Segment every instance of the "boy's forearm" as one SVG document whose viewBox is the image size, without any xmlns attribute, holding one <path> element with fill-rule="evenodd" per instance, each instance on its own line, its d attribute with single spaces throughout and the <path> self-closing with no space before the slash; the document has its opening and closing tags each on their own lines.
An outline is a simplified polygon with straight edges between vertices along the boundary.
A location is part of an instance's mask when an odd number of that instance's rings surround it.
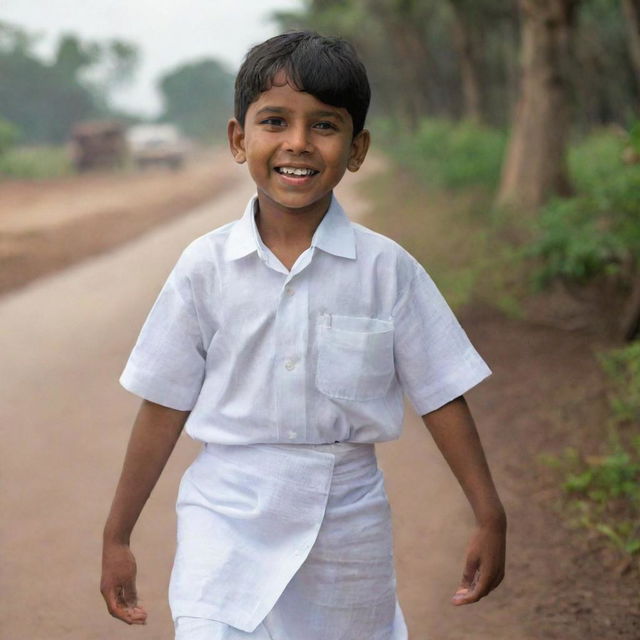
<svg viewBox="0 0 640 640">
<path fill-rule="evenodd" d="M 128 545 L 132 530 L 176 443 L 189 413 L 168 408 L 147 401 L 143 401 L 133 426 L 121 474 L 109 515 L 104 530 L 104 541 Z"/>
<path fill-rule="evenodd" d="M 441 408 L 422 417 L 434 440 L 461 486 L 472 507 L 477 521 L 480 525 L 503 527 L 505 523 L 505 513 L 494 484 L 472 416 L 463 397 L 459 397 Z"/>
</svg>

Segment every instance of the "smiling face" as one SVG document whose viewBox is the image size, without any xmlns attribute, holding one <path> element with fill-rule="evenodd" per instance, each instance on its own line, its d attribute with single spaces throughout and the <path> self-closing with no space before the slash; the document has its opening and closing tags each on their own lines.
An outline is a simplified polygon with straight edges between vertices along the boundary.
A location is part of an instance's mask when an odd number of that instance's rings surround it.
<svg viewBox="0 0 640 640">
<path fill-rule="evenodd" d="M 364 159 L 369 145 L 369 135 L 366 130 L 353 137 L 352 119 L 346 109 L 324 104 L 310 94 L 293 88 L 283 77 L 275 77 L 271 88 L 261 93 L 258 99 L 249 106 L 243 127 L 236 119 L 229 122 L 229 143 L 236 162 L 247 162 L 250 173 L 257 186 L 260 211 L 267 214 L 271 212 L 324 214 L 329 206 L 333 189 L 340 181 L 346 170 L 357 171 Z"/>
</svg>

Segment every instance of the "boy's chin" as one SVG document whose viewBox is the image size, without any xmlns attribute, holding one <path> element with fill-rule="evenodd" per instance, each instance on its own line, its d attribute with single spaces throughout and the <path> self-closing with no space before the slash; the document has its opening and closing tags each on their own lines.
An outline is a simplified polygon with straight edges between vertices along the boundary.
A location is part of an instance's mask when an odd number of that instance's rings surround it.
<svg viewBox="0 0 640 640">
<path fill-rule="evenodd" d="M 279 198 L 275 198 L 264 193 L 258 192 L 258 198 L 260 206 L 264 208 L 277 209 L 289 212 L 296 212 L 303 213 L 317 208 L 328 207 L 332 198 L 333 190 L 318 197 L 304 198 L 306 197 Z"/>
</svg>

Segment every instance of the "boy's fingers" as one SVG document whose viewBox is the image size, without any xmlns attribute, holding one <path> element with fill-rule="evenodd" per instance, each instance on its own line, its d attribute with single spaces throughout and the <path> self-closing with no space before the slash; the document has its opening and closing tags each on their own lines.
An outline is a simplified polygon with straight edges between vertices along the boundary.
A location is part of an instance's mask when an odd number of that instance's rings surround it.
<svg viewBox="0 0 640 640">
<path fill-rule="evenodd" d="M 475 556 L 470 556 L 466 560 L 460 585 L 460 589 L 470 589 L 474 584 L 476 580 L 479 567 L 479 559 Z"/>
<path fill-rule="evenodd" d="M 137 593 L 134 581 L 126 581 L 122 586 L 121 591 L 121 595 L 122 601 L 127 607 L 132 608 L 137 605 Z"/>
<path fill-rule="evenodd" d="M 469 556 L 466 560 L 461 582 L 451 601 L 455 604 L 464 604 L 468 602 L 471 595 L 477 575 L 479 563 L 477 558 L 474 556 Z"/>
<path fill-rule="evenodd" d="M 114 617 L 119 619 L 129 624 L 145 624 L 147 616 L 147 614 L 143 607 L 138 606 L 134 603 L 127 603 L 125 587 L 117 586 L 106 591 L 103 595 L 106 602 L 109 613 Z"/>
<path fill-rule="evenodd" d="M 502 570 L 496 577 L 492 584 L 490 589 L 491 591 L 497 588 L 504 578 L 505 574 Z"/>
<path fill-rule="evenodd" d="M 109 613 L 113 616 L 126 622 L 129 622 L 129 613 L 120 596 L 121 591 L 120 587 L 115 587 L 103 593 Z"/>
<path fill-rule="evenodd" d="M 452 599 L 453 604 L 457 605 L 470 604 L 478 601 L 482 598 L 487 595 L 498 586 L 504 577 L 504 573 L 500 572 L 495 578 L 490 574 L 485 578 L 479 576 L 476 584 L 469 587 L 461 585 Z"/>
</svg>

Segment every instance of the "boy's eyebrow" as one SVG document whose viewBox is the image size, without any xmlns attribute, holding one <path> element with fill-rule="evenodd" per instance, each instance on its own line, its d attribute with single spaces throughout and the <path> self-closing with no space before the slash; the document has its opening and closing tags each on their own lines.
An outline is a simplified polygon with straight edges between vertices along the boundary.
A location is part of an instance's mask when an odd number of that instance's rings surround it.
<svg viewBox="0 0 640 640">
<path fill-rule="evenodd" d="M 318 110 L 310 113 L 309 115 L 315 118 L 323 118 L 332 117 L 341 122 L 344 122 L 344 118 L 340 112 L 331 110 Z M 256 111 L 256 117 L 265 113 L 286 114 L 291 111 L 285 107 L 271 106 L 267 105 Z"/>
</svg>

